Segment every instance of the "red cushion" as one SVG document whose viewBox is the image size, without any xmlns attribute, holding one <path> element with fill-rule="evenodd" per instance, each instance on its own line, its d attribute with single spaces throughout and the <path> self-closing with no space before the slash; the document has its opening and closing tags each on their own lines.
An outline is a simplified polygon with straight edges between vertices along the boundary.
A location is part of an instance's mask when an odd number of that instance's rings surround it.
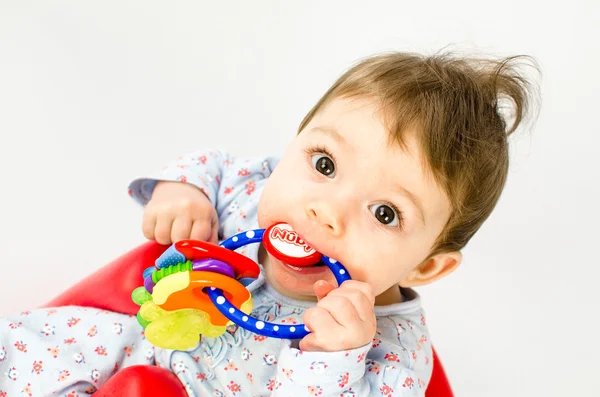
<svg viewBox="0 0 600 397">
<path fill-rule="evenodd" d="M 119 371 L 108 380 L 94 395 L 94 397 L 162 397 L 166 396 L 173 397 L 187 397 L 188 395 L 184 387 L 175 374 L 163 368 L 146 365 L 135 365 L 123 369 Z"/>
<path fill-rule="evenodd" d="M 115 312 L 136 315 L 140 307 L 131 300 L 131 294 L 134 289 L 143 285 L 142 272 L 148 267 L 153 266 L 155 261 L 169 246 L 160 245 L 154 242 L 147 242 L 117 258 L 107 265 L 81 281 L 46 304 L 45 307 L 54 307 L 72 305 L 99 308 Z"/>
<path fill-rule="evenodd" d="M 435 349 L 433 349 L 433 369 L 431 378 L 428 386 L 426 392 L 426 397 L 453 397 L 453 393 L 448 379 L 442 364 L 438 357 Z"/>
<path fill-rule="evenodd" d="M 147 242 L 117 258 L 106 266 L 81 281 L 45 305 L 45 307 L 52 307 L 73 305 L 99 308 L 115 312 L 136 315 L 139 308 L 131 299 L 131 292 L 136 288 L 143 285 L 142 274 L 147 267 L 153 266 L 155 261 L 168 247 L 152 242 Z M 109 396 L 151 397 L 164 395 L 182 397 L 187 395 L 175 375 L 164 369 L 150 366 L 133 366 L 121 370 L 99 389 L 95 395 L 100 397 Z M 454 397 L 443 367 L 434 349 L 433 356 L 433 370 L 432 377 L 426 392 L 426 397 Z"/>
</svg>

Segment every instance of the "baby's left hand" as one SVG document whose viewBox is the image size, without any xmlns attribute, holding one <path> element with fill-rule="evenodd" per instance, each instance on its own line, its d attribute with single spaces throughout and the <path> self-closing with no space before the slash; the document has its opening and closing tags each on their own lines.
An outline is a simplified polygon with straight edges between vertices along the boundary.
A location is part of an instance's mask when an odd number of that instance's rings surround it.
<svg viewBox="0 0 600 397">
<path fill-rule="evenodd" d="M 338 288 L 325 281 L 315 282 L 314 289 L 319 301 L 317 305 L 305 311 L 303 318 L 305 324 L 311 332 L 301 340 L 299 346 L 301 350 L 329 352 L 348 350 L 361 347 L 371 342 L 376 332 L 376 318 L 374 312 L 375 297 L 370 284 L 354 280 L 350 280 L 345 282 Z"/>
</svg>

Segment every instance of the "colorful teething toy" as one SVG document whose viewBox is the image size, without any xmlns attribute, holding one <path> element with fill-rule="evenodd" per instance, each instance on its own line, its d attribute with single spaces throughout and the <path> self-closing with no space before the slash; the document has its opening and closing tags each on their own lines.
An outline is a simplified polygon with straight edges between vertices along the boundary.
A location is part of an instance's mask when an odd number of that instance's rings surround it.
<svg viewBox="0 0 600 397">
<path fill-rule="evenodd" d="M 298 266 L 311 266 L 321 261 L 331 269 L 339 285 L 351 277 L 342 264 L 316 251 L 302 240 L 288 224 L 279 223 L 266 229 L 256 229 L 237 234 L 217 245 L 195 240 L 186 240 L 175 243 L 156 260 L 155 267 L 148 268 L 143 272 L 144 286 L 135 289 L 132 294 L 133 301 L 141 306 L 137 315 L 138 321 L 145 329 L 146 338 L 156 346 L 169 349 L 184 350 L 195 347 L 201 334 L 210 337 L 220 336 L 226 331 L 226 327 L 232 323 L 258 334 L 277 338 L 300 339 L 310 332 L 303 324 L 283 325 L 260 321 L 250 316 L 252 309 L 252 297 L 240 280 L 257 278 L 260 271 L 259 266 L 249 258 L 234 251 L 249 244 L 262 242 L 271 255 L 291 265 Z"/>
</svg>

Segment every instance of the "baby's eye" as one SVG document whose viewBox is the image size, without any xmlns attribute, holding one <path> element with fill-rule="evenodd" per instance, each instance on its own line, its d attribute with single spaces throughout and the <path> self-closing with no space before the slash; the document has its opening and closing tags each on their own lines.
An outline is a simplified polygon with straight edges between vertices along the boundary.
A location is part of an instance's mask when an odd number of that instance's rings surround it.
<svg viewBox="0 0 600 397">
<path fill-rule="evenodd" d="M 332 159 L 326 155 L 319 153 L 315 153 L 317 154 L 312 155 L 311 159 L 313 164 L 317 171 L 328 177 L 333 178 L 335 171 L 335 165 Z"/>
<path fill-rule="evenodd" d="M 387 205 L 381 204 L 375 204 L 370 206 L 370 209 L 380 223 L 391 226 L 398 226 L 399 222 L 399 217 L 394 209 Z"/>
</svg>

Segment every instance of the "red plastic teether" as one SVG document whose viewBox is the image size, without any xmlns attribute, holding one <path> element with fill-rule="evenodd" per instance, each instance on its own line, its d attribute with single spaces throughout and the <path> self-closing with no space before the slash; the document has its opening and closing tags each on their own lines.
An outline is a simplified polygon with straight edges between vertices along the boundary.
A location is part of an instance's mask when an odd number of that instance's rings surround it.
<svg viewBox="0 0 600 397">
<path fill-rule="evenodd" d="M 183 240 L 174 244 L 177 251 L 184 255 L 187 259 L 192 261 L 202 259 L 217 259 L 230 265 L 233 269 L 237 279 L 246 278 L 258 278 L 260 271 L 259 266 L 251 259 L 241 254 L 210 243 L 197 240 Z"/>
<path fill-rule="evenodd" d="M 267 251 L 276 258 L 288 264 L 296 266 L 305 267 L 316 264 L 321 259 L 322 255 L 309 245 L 293 230 L 291 226 L 285 223 L 279 223 L 271 226 L 265 230 L 263 237 L 263 243 Z"/>
</svg>

